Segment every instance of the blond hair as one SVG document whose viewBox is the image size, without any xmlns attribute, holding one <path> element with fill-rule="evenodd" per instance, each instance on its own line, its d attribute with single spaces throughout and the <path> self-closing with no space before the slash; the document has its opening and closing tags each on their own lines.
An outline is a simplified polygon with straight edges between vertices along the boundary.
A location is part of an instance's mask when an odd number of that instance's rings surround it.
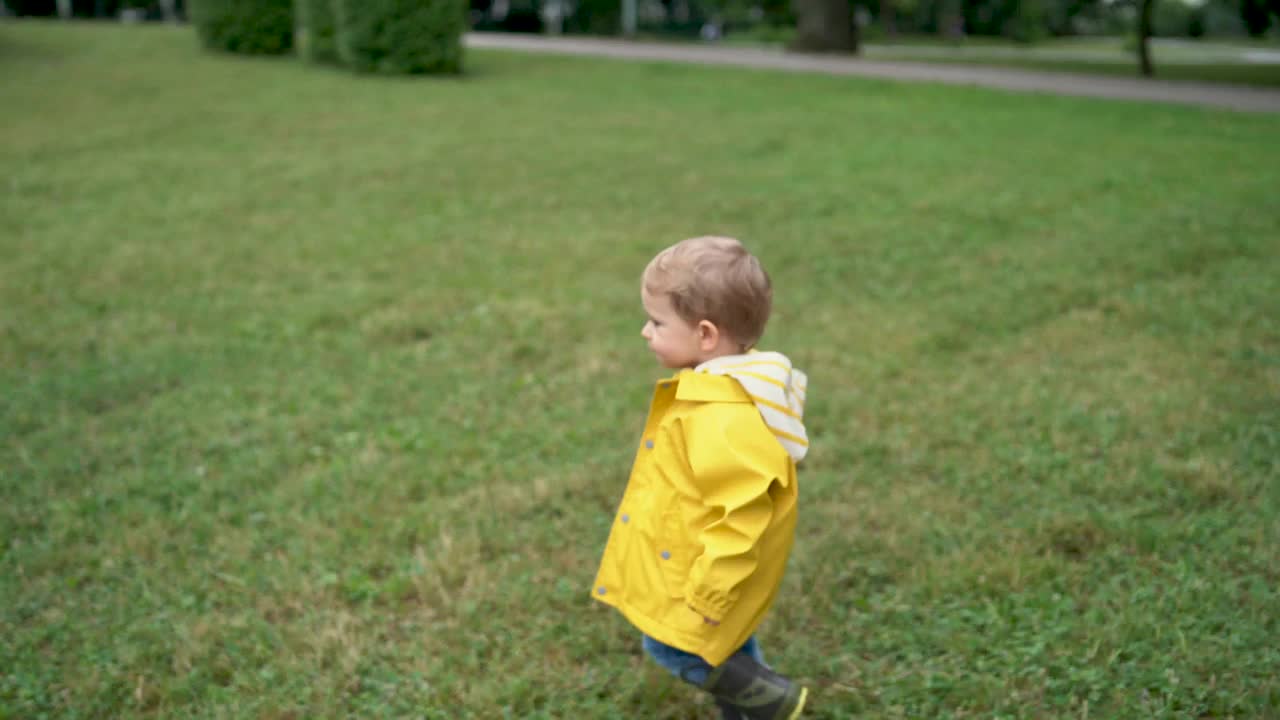
<svg viewBox="0 0 1280 720">
<path fill-rule="evenodd" d="M 642 289 L 651 295 L 665 295 L 681 318 L 692 325 L 707 319 L 745 349 L 755 345 L 762 335 L 771 311 L 772 297 L 771 280 L 759 262 L 737 239 L 708 236 L 688 239 L 665 249 L 651 260 L 642 276 Z"/>
</svg>

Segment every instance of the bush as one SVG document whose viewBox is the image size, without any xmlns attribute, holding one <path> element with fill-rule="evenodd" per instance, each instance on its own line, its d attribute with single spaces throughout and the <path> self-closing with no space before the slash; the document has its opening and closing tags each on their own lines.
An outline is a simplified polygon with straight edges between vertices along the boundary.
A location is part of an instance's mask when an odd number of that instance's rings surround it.
<svg viewBox="0 0 1280 720">
<path fill-rule="evenodd" d="M 463 53 L 461 37 L 467 23 L 467 0 L 335 0 L 338 51 L 343 62 L 356 71 L 391 74 L 460 73 Z"/>
<path fill-rule="evenodd" d="M 336 36 L 336 26 L 332 0 L 296 0 L 295 7 L 296 24 L 294 41 L 300 56 L 308 62 L 321 63 L 339 63 Z"/>
<path fill-rule="evenodd" d="M 1205 36 L 1207 29 L 1206 13 L 1202 7 L 1192 7 L 1189 14 L 1187 32 L 1190 37 L 1195 38 L 1201 38 Z"/>
<path fill-rule="evenodd" d="M 1271 18 L 1272 8 L 1268 6 L 1267 0 L 1242 0 L 1240 8 L 1240 15 L 1249 35 L 1256 38 L 1263 37 L 1271 26 Z M 1274 8 L 1279 12 L 1280 8 Z"/>
<path fill-rule="evenodd" d="M 1009 20 L 1006 26 L 1006 34 L 1016 42 L 1026 44 L 1032 44 L 1043 40 L 1047 34 L 1046 19 L 1047 15 L 1045 9 L 1039 0 L 1021 0 L 1017 3 L 1015 14 Z"/>
<path fill-rule="evenodd" d="M 1236 37 L 1244 35 L 1247 31 L 1237 8 L 1215 3 L 1204 6 L 1205 15 L 1206 35 L 1213 37 L 1222 37 L 1227 36 Z"/>
<path fill-rule="evenodd" d="M 293 46 L 293 0 L 192 0 L 190 4 L 190 16 L 204 45 L 210 49 L 249 54 L 282 54 L 290 51 Z"/>
<path fill-rule="evenodd" d="M 615 35 L 621 33 L 621 0 L 579 0 L 573 13 L 566 18 L 564 29 L 565 33 L 575 33 L 601 35 Z"/>
</svg>

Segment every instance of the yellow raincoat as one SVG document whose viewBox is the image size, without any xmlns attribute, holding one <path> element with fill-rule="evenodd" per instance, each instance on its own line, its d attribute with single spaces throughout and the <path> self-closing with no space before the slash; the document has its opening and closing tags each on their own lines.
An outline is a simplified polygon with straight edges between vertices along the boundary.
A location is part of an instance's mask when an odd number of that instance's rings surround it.
<svg viewBox="0 0 1280 720">
<path fill-rule="evenodd" d="M 754 353 L 715 360 L 657 384 L 634 465 L 608 540 L 593 589 L 594 598 L 618 609 L 637 629 L 663 643 L 698 655 L 714 666 L 722 663 L 754 633 L 778 591 L 793 541 L 797 498 L 796 460 L 802 458 L 808 444 L 801 421 L 805 377 L 782 354 Z"/>
</svg>

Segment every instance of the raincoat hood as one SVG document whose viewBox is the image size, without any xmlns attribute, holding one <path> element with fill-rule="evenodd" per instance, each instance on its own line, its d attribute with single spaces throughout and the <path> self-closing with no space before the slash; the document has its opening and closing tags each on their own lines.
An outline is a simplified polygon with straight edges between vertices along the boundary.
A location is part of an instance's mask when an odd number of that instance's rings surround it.
<svg viewBox="0 0 1280 720">
<path fill-rule="evenodd" d="M 803 413 L 808 379 L 783 353 L 752 351 L 745 354 L 725 356 L 708 361 L 696 367 L 694 371 L 731 377 L 739 382 L 755 404 L 765 423 L 787 452 L 798 463 L 807 455 L 809 443 L 803 420 Z"/>
</svg>

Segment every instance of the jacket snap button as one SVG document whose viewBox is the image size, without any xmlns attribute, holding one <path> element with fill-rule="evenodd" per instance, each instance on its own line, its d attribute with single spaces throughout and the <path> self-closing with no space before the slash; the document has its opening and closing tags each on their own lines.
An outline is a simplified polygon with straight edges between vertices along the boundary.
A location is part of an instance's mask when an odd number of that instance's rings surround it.
<svg viewBox="0 0 1280 720">
<path fill-rule="evenodd" d="M 654 446 L 654 441 L 652 440 L 646 440 L 645 445 L 647 449 L 652 449 Z"/>
<path fill-rule="evenodd" d="M 624 514 L 621 516 L 621 520 L 624 524 L 629 522 L 629 516 L 628 514 Z"/>
<path fill-rule="evenodd" d="M 601 586 L 597 588 L 597 594 L 602 595 L 606 594 L 606 588 L 602 586 Z"/>
<path fill-rule="evenodd" d="M 661 552 L 661 557 L 665 560 L 670 559 L 670 552 L 665 550 Z"/>
</svg>

